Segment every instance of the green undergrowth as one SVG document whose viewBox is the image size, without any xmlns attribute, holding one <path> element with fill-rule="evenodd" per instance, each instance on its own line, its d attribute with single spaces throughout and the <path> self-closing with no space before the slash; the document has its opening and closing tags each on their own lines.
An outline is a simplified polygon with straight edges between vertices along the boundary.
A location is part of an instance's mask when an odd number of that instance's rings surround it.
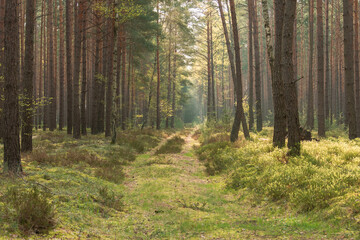
<svg viewBox="0 0 360 240">
<path fill-rule="evenodd" d="M 0 239 L 11 239 L 27 237 L 39 239 L 59 238 L 64 239 L 112 239 L 121 219 L 124 214 L 125 204 L 123 200 L 124 189 L 123 182 L 125 178 L 125 167 L 135 161 L 137 154 L 152 149 L 165 137 L 172 134 L 164 131 L 145 130 L 119 131 L 117 144 L 110 145 L 110 139 L 100 135 L 83 136 L 81 140 L 75 140 L 64 132 L 57 131 L 51 132 L 35 131 L 34 136 L 34 152 L 22 155 L 22 162 L 24 174 L 21 178 L 11 178 L 0 174 Z M 3 150 L 1 145 L 0 155 L 3 156 Z M 4 171 L 0 166 L 0 172 Z"/>
<path fill-rule="evenodd" d="M 159 148 L 155 153 L 156 155 L 160 154 L 164 154 L 179 153 L 182 151 L 182 148 L 185 143 L 185 141 L 182 137 L 178 136 L 174 136 L 166 141 L 166 143 Z"/>
<path fill-rule="evenodd" d="M 199 138 L 203 144 L 196 150 L 199 160 L 204 163 L 207 175 L 222 174 L 226 179 L 226 188 L 238 191 L 245 191 L 251 193 L 253 201 L 257 204 L 265 203 L 277 205 L 291 213 L 310 216 L 314 219 L 324 219 L 328 224 L 354 233 L 360 230 L 360 192 L 359 188 L 360 180 L 360 139 L 350 141 L 343 137 L 329 137 L 320 141 L 303 142 L 301 155 L 297 157 L 289 157 L 286 149 L 273 148 L 271 140 L 272 129 L 266 127 L 261 133 L 251 134 L 251 141 L 245 141 L 241 139 L 234 144 L 224 140 L 224 133 L 217 129 L 202 128 Z M 331 133 L 338 131 L 338 129 L 334 129 Z"/>
</svg>

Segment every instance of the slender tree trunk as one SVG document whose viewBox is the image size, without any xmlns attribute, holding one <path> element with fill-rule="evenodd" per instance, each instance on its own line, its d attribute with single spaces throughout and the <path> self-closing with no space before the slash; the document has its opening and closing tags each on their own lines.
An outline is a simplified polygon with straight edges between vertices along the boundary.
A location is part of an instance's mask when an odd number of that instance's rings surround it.
<svg viewBox="0 0 360 240">
<path fill-rule="evenodd" d="M 101 78 L 99 77 L 100 75 L 100 52 L 101 34 L 100 17 L 99 12 L 95 9 L 94 15 L 95 19 L 96 33 L 95 54 L 95 71 L 93 83 L 92 96 L 92 104 L 93 102 L 92 110 L 91 133 L 94 134 L 98 134 L 99 132 L 97 121 L 98 119 L 99 94 L 100 84 Z"/>
<path fill-rule="evenodd" d="M 117 66 L 116 85 L 116 119 L 117 117 L 116 123 L 118 128 L 120 126 L 120 122 L 121 106 L 121 93 L 120 95 L 121 87 L 121 65 L 122 45 L 122 33 L 121 28 L 119 25 L 119 29 L 117 32 Z"/>
<path fill-rule="evenodd" d="M 211 70 L 211 59 L 210 32 L 210 15 L 208 15 L 207 18 L 207 87 L 208 89 L 207 94 L 207 119 L 210 123 L 213 119 L 212 118 L 212 89 Z"/>
<path fill-rule="evenodd" d="M 108 70 L 107 77 L 107 83 L 106 104 L 106 127 L 105 136 L 107 137 L 111 136 L 112 123 L 112 119 L 113 91 L 113 56 L 115 41 L 114 30 L 115 32 L 115 13 L 114 2 L 111 0 L 109 0 L 109 6 L 111 10 L 113 13 L 112 18 L 108 18 L 108 26 L 109 42 L 109 46 L 107 60 L 108 58 L 107 69 Z"/>
<path fill-rule="evenodd" d="M 325 119 L 329 119 L 330 113 L 329 97 L 330 87 L 330 78 L 329 51 L 329 0 L 325 0 L 325 16 L 326 20 L 325 35 L 325 68 L 326 66 L 325 75 Z"/>
<path fill-rule="evenodd" d="M 5 36 L 4 25 L 5 18 L 4 20 L 5 12 L 5 0 L 0 0 L 0 77 L 4 77 L 4 63 L 5 59 L 4 58 L 4 40 Z M 4 134 L 4 114 L 3 110 L 0 114 L 0 138 L 2 138 Z M 0 96 L 4 96 L 4 82 L 0 80 Z M 0 109 L 4 109 L 4 103 L 3 98 L 0 98 Z"/>
<path fill-rule="evenodd" d="M 216 97 L 215 93 L 215 89 L 214 64 L 214 53 L 213 34 L 213 27 L 212 12 L 210 12 L 210 55 L 211 73 L 211 114 L 211 118 L 216 121 L 216 103 L 215 99 Z"/>
<path fill-rule="evenodd" d="M 171 76 L 172 78 L 172 71 L 171 67 L 172 61 L 171 63 L 171 59 L 172 35 L 172 25 L 170 22 L 169 31 L 169 53 L 168 58 L 169 56 L 168 69 L 168 83 L 167 102 L 168 106 L 170 106 L 171 98 L 171 87 L 172 81 Z M 170 127 L 169 126 L 169 115 L 167 115 L 166 120 L 166 128 Z"/>
<path fill-rule="evenodd" d="M 318 98 L 318 133 L 319 137 L 325 137 L 325 111 L 324 106 L 325 106 L 324 102 L 325 98 L 324 93 L 324 74 L 325 76 L 324 67 L 324 56 L 323 33 L 323 23 L 322 4 L 322 0 L 317 0 L 317 47 L 318 53 L 317 72 L 318 86 L 317 84 Z"/>
<path fill-rule="evenodd" d="M 158 31 L 157 36 L 157 50 L 156 48 L 157 56 L 157 92 L 156 111 L 156 129 L 159 130 L 160 128 L 161 119 L 160 110 L 160 56 L 159 52 L 160 44 L 160 34 Z M 158 14 L 157 23 L 159 26 L 159 16 L 160 12 L 159 5 L 159 0 L 157 0 L 157 12 Z"/>
<path fill-rule="evenodd" d="M 56 81 L 54 77 L 54 53 L 53 22 L 53 0 L 49 0 L 48 3 L 48 33 L 49 41 L 48 51 L 49 60 L 48 58 L 49 63 L 48 67 L 49 69 L 49 73 L 48 77 L 50 86 L 49 85 L 50 93 L 50 100 L 51 104 L 49 106 L 49 130 L 53 132 L 56 128 Z"/>
<path fill-rule="evenodd" d="M 86 107 L 87 85 L 87 35 L 86 37 L 87 31 L 86 32 L 87 22 L 87 2 L 82 0 L 81 5 L 82 3 L 81 8 L 83 12 L 82 27 L 81 31 L 82 37 L 82 74 L 81 95 L 81 135 L 87 135 Z"/>
<path fill-rule="evenodd" d="M 20 76 L 19 73 L 19 22 L 17 10 L 17 1 L 11 0 L 6 0 L 5 5 L 4 42 L 4 77 L 5 81 L 4 86 L 4 95 L 5 99 L 4 106 L 4 124 L 6 127 L 4 131 L 4 171 L 16 175 L 22 172 L 20 151 L 19 128 L 19 114 L 18 91 L 18 85 Z"/>
<path fill-rule="evenodd" d="M 240 123 L 242 122 L 243 131 L 244 131 L 245 138 L 250 138 L 250 136 L 246 122 L 243 106 L 243 92 L 242 85 L 241 62 L 240 51 L 239 36 L 237 24 L 237 20 L 234 0 L 230 0 L 230 5 L 232 21 L 233 30 L 234 38 L 235 53 L 236 71 L 236 78 L 234 82 L 235 89 L 237 98 L 237 105 L 235 118 L 230 138 L 232 142 L 236 141 L 238 138 L 238 133 L 240 129 Z"/>
<path fill-rule="evenodd" d="M 262 105 L 261 90 L 261 73 L 260 64 L 261 66 L 260 58 L 260 54 L 259 49 L 260 51 L 259 42 L 259 35 L 258 24 L 257 9 L 257 5 L 256 0 L 253 6 L 253 16 L 254 38 L 255 59 L 255 82 L 256 102 L 256 116 L 257 130 L 258 132 L 262 131 L 262 108 L 261 103 Z"/>
<path fill-rule="evenodd" d="M 123 25 L 122 29 L 123 33 L 122 48 L 122 79 L 121 83 L 122 99 L 122 129 L 125 130 L 126 128 L 127 121 L 126 102 L 126 53 L 127 55 L 126 46 L 126 35 L 125 30 Z"/>
<path fill-rule="evenodd" d="M 44 84 L 43 82 L 44 89 L 44 93 L 43 95 L 45 100 L 46 100 L 44 105 L 43 108 L 43 131 L 46 131 L 49 126 L 49 74 L 48 69 L 49 71 L 49 48 L 48 50 L 49 42 L 48 31 L 47 26 L 46 28 L 47 23 L 44 23 L 44 70 L 43 68 L 44 74 Z M 44 21 L 49 21 L 49 16 L 45 16 L 47 17 L 44 17 Z M 44 3 L 44 8 L 45 10 L 46 6 Z"/>
<path fill-rule="evenodd" d="M 59 8 L 60 28 L 60 40 L 59 38 L 60 44 L 59 48 L 60 53 L 59 60 L 59 80 L 60 84 L 59 105 L 59 130 L 62 131 L 64 126 L 64 118 L 65 114 L 64 111 L 64 91 L 65 65 L 65 56 L 64 35 L 64 31 L 63 2 L 64 1 L 60 0 L 59 3 Z"/>
<path fill-rule="evenodd" d="M 287 113 L 288 137 L 288 147 L 290 150 L 290 154 L 295 155 L 300 155 L 300 134 L 299 129 L 300 129 L 298 108 L 297 91 L 296 87 L 295 68 L 293 58 L 294 50 L 293 52 L 294 36 L 294 27 L 296 12 L 296 5 L 297 1 L 286 1 L 284 12 L 284 18 L 282 48 L 282 79 L 284 79 L 285 88 L 286 94 L 285 93 Z"/>
<path fill-rule="evenodd" d="M 72 40 L 72 16 L 71 18 L 72 12 L 72 3 L 71 5 L 72 0 L 66 0 L 66 60 L 67 88 L 67 132 L 68 134 L 72 134 L 73 124 L 73 84 L 72 73 L 73 69 L 72 65 L 72 46 L 71 48 Z"/>
<path fill-rule="evenodd" d="M 131 84 L 133 59 L 133 54 L 132 50 L 131 43 L 129 44 L 128 59 L 128 75 L 126 87 L 126 94 L 125 109 L 128 123 L 130 128 L 131 128 L 132 119 L 130 118 L 132 117 L 130 113 L 130 106 L 131 96 L 130 92 Z"/>
<path fill-rule="evenodd" d="M 173 128 L 175 127 L 176 107 L 176 87 L 177 67 L 177 39 L 176 41 L 177 36 L 177 32 L 175 30 L 175 35 L 174 52 L 173 69 L 173 83 L 172 88 L 173 86 L 172 93 L 172 114 L 171 121 L 170 125 L 172 129 Z"/>
<path fill-rule="evenodd" d="M 253 130 L 254 120 L 253 104 L 254 100 L 254 79 L 253 68 L 254 70 L 253 61 L 253 31 L 252 33 L 253 27 L 253 7 L 254 1 L 252 0 L 248 0 L 248 10 L 249 20 L 248 24 L 249 28 L 248 43 L 248 64 L 249 68 L 248 72 L 249 78 L 249 103 L 248 101 L 249 107 L 249 131 Z"/>
<path fill-rule="evenodd" d="M 81 139 L 80 119 L 79 96 L 80 91 L 79 86 L 80 69 L 81 49 L 81 41 L 82 37 L 81 36 L 83 11 L 82 7 L 83 7 L 82 0 L 76 0 L 74 11 L 75 11 L 75 38 L 74 42 L 75 46 L 74 59 L 74 69 L 73 88 L 74 92 L 73 107 L 73 137 L 76 139 Z"/>
<path fill-rule="evenodd" d="M 26 0 L 26 45 L 24 62 L 23 83 L 23 98 L 24 105 L 23 110 L 22 123 L 21 152 L 28 152 L 32 151 L 32 140 L 33 118 L 34 111 L 33 106 L 33 95 L 34 63 L 34 41 L 35 19 L 35 10 L 36 8 L 34 0 Z"/>
<path fill-rule="evenodd" d="M 235 142 L 238 138 L 238 134 L 240 127 L 240 122 L 243 121 L 243 127 L 244 125 L 244 120 L 246 126 L 244 129 L 244 134 L 246 138 L 250 137 L 246 123 L 246 119 L 244 117 L 244 111 L 242 115 L 241 114 L 241 110 L 243 110 L 242 101 L 242 88 L 240 92 L 237 85 L 238 85 L 236 69 L 235 70 L 234 55 L 231 46 L 230 40 L 227 28 L 221 0 L 218 0 L 218 3 L 225 37 L 229 60 L 230 64 L 231 75 L 236 93 L 238 102 L 234 121 L 232 129 L 231 140 L 233 142 Z M 231 95 L 230 98 L 231 103 L 233 98 Z M 237 95 L 239 91 L 240 95 Z M 236 15 L 235 17 L 234 15 L 235 19 L 236 21 Z M 231 85 L 231 80 L 230 82 L 230 87 Z M 241 64 L 240 62 L 240 66 L 241 68 Z M 241 73 L 240 71 L 240 75 L 241 77 Z"/>
<path fill-rule="evenodd" d="M 309 8 L 309 76 L 308 89 L 307 118 L 307 122 L 306 124 L 309 129 L 313 129 L 314 127 L 314 97 L 313 90 L 314 86 L 313 81 L 313 43 L 314 35 L 313 37 L 314 32 L 313 28 L 314 14 L 314 0 L 309 0 L 310 5 Z"/>
<path fill-rule="evenodd" d="M 355 50 L 355 76 L 356 96 L 356 105 L 355 103 L 356 109 L 356 115 L 357 137 L 360 137 L 360 77 L 359 66 L 360 62 L 359 45 L 359 14 L 358 1 L 356 0 L 354 1 L 355 5 L 354 3 L 355 10 L 354 8 L 355 14 Z"/>
<path fill-rule="evenodd" d="M 354 89 L 354 49 L 353 32 L 354 34 L 353 27 L 353 4 L 352 0 L 343 0 L 344 10 L 343 15 L 344 23 L 343 28 L 344 26 L 344 48 L 345 70 L 345 87 L 346 109 L 346 113 L 348 121 L 349 129 L 349 138 L 352 139 L 356 138 L 357 134 L 356 123 L 355 102 Z"/>
<path fill-rule="evenodd" d="M 271 32 L 269 14 L 268 9 L 267 0 L 262 0 L 264 19 L 266 34 L 266 39 L 268 56 L 271 70 L 272 88 L 273 92 L 274 106 L 274 131 L 273 142 L 274 146 L 279 147 L 285 146 L 286 128 L 286 111 L 284 95 L 284 82 L 282 78 L 281 71 L 282 43 L 282 34 L 283 24 L 284 8 L 285 0 L 275 0 L 275 53 L 273 53 L 273 47 L 271 39 Z"/>
</svg>

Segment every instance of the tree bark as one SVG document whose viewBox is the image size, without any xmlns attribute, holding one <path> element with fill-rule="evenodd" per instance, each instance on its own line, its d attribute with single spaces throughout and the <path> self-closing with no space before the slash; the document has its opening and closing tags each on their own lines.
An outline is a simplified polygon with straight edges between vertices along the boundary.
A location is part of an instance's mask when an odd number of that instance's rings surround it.
<svg viewBox="0 0 360 240">
<path fill-rule="evenodd" d="M 83 13 L 82 4 L 81 0 L 76 0 L 74 9 L 75 13 L 75 38 L 74 42 L 75 46 L 74 59 L 74 67 L 73 88 L 74 92 L 73 107 L 73 136 L 76 140 L 81 138 L 80 119 L 79 93 L 80 89 L 79 90 L 80 83 L 79 85 L 80 69 L 81 47 L 81 39 L 82 19 Z"/>
<path fill-rule="evenodd" d="M 18 91 L 18 85 L 20 76 L 19 73 L 19 22 L 17 8 L 17 1 L 11 0 L 6 0 L 5 5 L 5 17 L 4 28 L 5 32 L 4 45 L 4 77 L 5 81 L 4 86 L 4 95 L 5 99 L 4 106 L 4 126 L 6 126 L 4 133 L 4 171 L 16 175 L 22 172 L 20 151 L 19 128 L 19 114 Z"/>
<path fill-rule="evenodd" d="M 95 9 L 94 13 L 96 32 L 95 54 L 95 70 L 93 83 L 92 96 L 92 101 L 93 105 L 92 108 L 91 129 L 91 133 L 94 134 L 98 134 L 99 132 L 97 121 L 98 119 L 99 94 L 100 84 L 101 79 L 100 76 L 100 55 L 101 35 L 101 31 L 100 16 L 99 12 Z"/>
<path fill-rule="evenodd" d="M 122 99 L 122 129 L 124 130 L 126 129 L 127 121 L 126 102 L 126 53 L 127 55 L 126 46 L 126 35 L 124 25 L 122 28 L 123 33 L 122 48 L 122 79 L 121 83 Z"/>
<path fill-rule="evenodd" d="M 87 33 L 86 29 L 87 25 L 87 2 L 83 0 L 81 3 L 81 8 L 83 16 L 82 23 L 81 31 L 82 37 L 82 74 L 81 95 L 81 135 L 87 135 L 87 128 L 86 109 L 86 97 L 88 93 L 87 92 L 87 43 L 87 39 L 86 35 Z"/>
<path fill-rule="evenodd" d="M 260 63 L 259 40 L 258 20 L 257 15 L 257 5 L 256 1 L 255 1 L 252 8 L 253 12 L 253 16 L 252 20 L 253 20 L 254 34 L 254 38 L 255 60 L 255 81 L 256 109 L 256 118 L 257 130 L 258 132 L 262 131 L 262 111 L 261 84 L 261 73 L 260 69 L 261 61 Z"/>
<path fill-rule="evenodd" d="M 356 94 L 355 98 L 356 104 L 355 102 L 356 110 L 356 115 L 357 137 L 360 137 L 360 74 L 359 67 L 360 62 L 359 37 L 359 14 L 358 1 L 354 1 L 355 20 L 354 18 L 355 24 L 355 74 L 355 80 Z"/>
<path fill-rule="evenodd" d="M 156 111 L 156 129 L 159 130 L 160 128 L 161 119 L 160 110 L 160 56 L 159 52 L 160 44 L 160 32 L 157 32 L 157 47 L 156 51 L 157 57 L 156 55 L 157 61 L 157 92 Z M 157 23 L 159 26 L 160 15 L 159 17 L 160 12 L 159 5 L 159 0 L 157 0 L 157 15 L 158 13 Z"/>
<path fill-rule="evenodd" d="M 243 106 L 243 94 L 242 83 L 241 62 L 240 51 L 239 36 L 237 24 L 237 20 L 234 0 L 230 0 L 230 4 L 232 23 L 234 39 L 235 52 L 236 72 L 236 77 L 234 80 L 235 92 L 236 90 L 237 104 L 235 118 L 230 138 L 232 142 L 236 141 L 238 138 L 238 133 L 240 129 L 240 123 L 242 123 L 244 134 L 246 139 L 250 138 L 250 136 L 246 122 Z"/>
<path fill-rule="evenodd" d="M 64 115 L 65 117 L 64 108 L 64 92 L 65 64 L 65 56 L 64 35 L 64 22 L 63 11 L 64 13 L 63 5 L 63 1 L 59 0 L 59 8 L 60 28 L 60 37 L 59 41 L 60 41 L 59 49 L 60 53 L 59 58 L 59 81 L 60 85 L 59 104 L 59 130 L 62 131 L 64 126 Z"/>
<path fill-rule="evenodd" d="M 212 91 L 211 66 L 211 48 L 210 43 L 211 45 L 210 38 L 210 16 L 208 13 L 207 20 L 207 89 L 207 121 L 210 122 L 213 120 L 212 117 Z"/>
<path fill-rule="evenodd" d="M 72 0 L 66 0 L 66 70 L 67 78 L 66 76 L 67 82 L 67 132 L 69 135 L 72 134 L 73 124 L 73 84 L 72 73 L 73 69 L 72 56 L 72 46 L 71 48 L 72 40 L 72 8 L 72 3 L 71 5 Z"/>
<path fill-rule="evenodd" d="M 107 69 L 108 73 L 107 74 L 107 83 L 106 104 L 106 125 L 105 136 L 107 137 L 111 136 L 112 122 L 112 116 L 113 94 L 113 55 L 115 42 L 115 38 L 114 34 L 115 30 L 115 13 L 114 2 L 111 0 L 109 0 L 109 6 L 110 8 L 113 13 L 112 17 L 108 19 L 108 26 L 109 42 L 109 46 L 107 60 L 108 58 Z"/>
<path fill-rule="evenodd" d="M 168 58 L 169 56 L 168 69 L 168 82 L 167 102 L 168 106 L 170 106 L 171 98 L 171 94 L 172 74 L 171 64 L 172 64 L 171 60 L 172 36 L 172 25 L 170 21 L 169 32 L 169 50 L 168 48 L 169 53 Z M 170 127 L 169 126 L 169 115 L 167 115 L 166 120 L 166 128 Z"/>
<path fill-rule="evenodd" d="M 35 4 L 34 0 L 26 0 L 26 45 L 24 62 L 23 83 L 23 108 L 22 125 L 21 152 L 32 152 L 32 140 L 33 118 L 34 111 L 33 106 L 33 90 L 34 68 L 34 41 L 35 19 Z"/>
<path fill-rule="evenodd" d="M 48 35 L 49 39 L 48 54 L 49 58 L 48 61 L 49 65 L 48 66 L 49 72 L 48 76 L 50 87 L 49 85 L 50 93 L 50 102 L 51 102 L 49 106 L 49 130 L 53 132 L 56 128 L 56 81 L 54 77 L 54 49 L 53 28 L 53 2 L 54 1 L 50 0 L 48 2 Z"/>
<path fill-rule="evenodd" d="M 248 37 L 248 64 L 249 90 L 249 102 L 248 100 L 249 108 L 249 130 L 251 131 L 253 130 L 254 120 L 253 101 L 254 103 L 254 73 L 253 68 L 254 70 L 253 61 L 253 18 L 253 7 L 254 1 L 252 0 L 248 0 L 248 11 L 249 19 L 248 26 L 249 30 Z"/>
<path fill-rule="evenodd" d="M 325 17 L 326 21 L 325 26 L 325 68 L 326 66 L 325 75 L 325 103 L 324 101 L 325 107 L 325 119 L 329 119 L 330 113 L 329 97 L 330 89 L 330 78 L 329 51 L 329 0 L 325 0 Z"/>
<path fill-rule="evenodd" d="M 322 4 L 322 0 L 317 0 L 317 51 L 318 55 L 317 70 L 317 77 L 318 83 L 317 87 L 318 95 L 318 133 L 319 137 L 325 137 L 325 108 L 324 110 L 325 105 L 324 100 L 325 100 L 324 91 L 324 74 L 325 76 L 324 67 L 324 56 L 323 33 L 323 23 Z"/>
<path fill-rule="evenodd" d="M 349 130 L 349 138 L 352 139 L 356 138 L 357 134 L 356 123 L 355 104 L 354 87 L 354 56 L 353 25 L 353 4 L 352 0 L 343 0 L 343 15 L 344 23 L 343 28 L 344 26 L 344 48 L 345 70 L 345 87 L 346 109 L 346 113 L 348 122 Z"/>
<path fill-rule="evenodd" d="M 296 86 L 295 69 L 293 58 L 294 50 L 293 52 L 294 36 L 294 27 L 296 11 L 296 5 L 297 1 L 292 0 L 290 1 L 286 1 L 284 12 L 282 50 L 281 68 L 282 72 L 282 79 L 284 79 L 284 82 L 286 94 L 285 94 L 287 113 L 288 137 L 288 147 L 291 155 L 300 155 L 300 129 L 298 108 L 297 91 Z"/>
<path fill-rule="evenodd" d="M 173 86 L 172 93 L 172 114 L 171 121 L 170 125 L 172 129 L 173 128 L 175 127 L 176 107 L 176 86 L 177 68 L 177 39 L 176 41 L 177 36 L 177 32 L 175 30 L 175 35 L 174 52 L 173 69 L 173 83 L 172 88 Z"/>
<path fill-rule="evenodd" d="M 283 20 L 284 12 L 284 8 L 285 0 L 275 0 L 275 53 L 274 55 L 272 42 L 271 37 L 271 32 L 269 14 L 268 9 L 267 0 L 262 0 L 264 19 L 266 34 L 267 53 L 271 70 L 272 88 L 273 92 L 274 116 L 274 131 L 273 142 L 274 146 L 279 147 L 285 146 L 286 128 L 286 111 L 284 95 L 284 82 L 282 78 L 281 72 L 282 38 Z"/>
<path fill-rule="evenodd" d="M 309 129 L 313 129 L 314 127 L 314 95 L 313 91 L 314 86 L 313 81 L 313 46 L 314 32 L 313 28 L 314 22 L 313 24 L 314 18 L 314 0 L 309 0 L 309 5 L 310 3 L 309 10 L 309 70 L 308 89 L 307 116 L 307 120 L 306 125 Z"/>
<path fill-rule="evenodd" d="M 4 77 L 4 60 L 5 62 L 4 55 L 4 49 L 3 51 L 4 45 L 4 39 L 5 35 L 4 24 L 5 18 L 4 20 L 5 12 L 5 0 L 0 0 L 0 77 Z M 0 138 L 2 138 L 4 134 L 4 113 L 2 110 L 0 113 Z M 0 95 L 3 96 L 4 94 L 4 80 L 0 81 Z M 3 98 L 0 98 L 0 109 L 4 110 L 4 103 Z"/>
</svg>

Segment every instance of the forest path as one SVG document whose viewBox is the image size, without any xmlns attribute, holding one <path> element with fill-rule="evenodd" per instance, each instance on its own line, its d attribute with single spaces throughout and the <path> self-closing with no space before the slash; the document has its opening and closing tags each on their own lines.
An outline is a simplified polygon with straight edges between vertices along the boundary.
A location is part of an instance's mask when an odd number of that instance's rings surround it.
<svg viewBox="0 0 360 240">
<path fill-rule="evenodd" d="M 274 217 L 262 208 L 225 188 L 224 176 L 210 177 L 206 175 L 204 166 L 194 155 L 193 146 L 199 144 L 197 140 L 192 138 L 193 131 L 184 137 L 185 141 L 182 152 L 177 154 L 153 155 L 154 151 L 140 156 L 126 169 L 126 175 L 124 201 L 126 206 L 119 231 L 120 239 L 276 239 L 321 239 L 323 235 L 315 233 L 311 223 L 307 224 L 306 219 L 298 219 L 293 216 Z"/>
</svg>

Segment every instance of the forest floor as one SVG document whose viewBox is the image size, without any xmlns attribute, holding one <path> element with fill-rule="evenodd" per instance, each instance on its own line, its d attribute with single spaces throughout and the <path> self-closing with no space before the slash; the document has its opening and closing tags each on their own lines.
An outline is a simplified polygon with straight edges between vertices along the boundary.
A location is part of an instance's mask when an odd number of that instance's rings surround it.
<svg viewBox="0 0 360 240">
<path fill-rule="evenodd" d="M 127 170 L 127 177 L 125 183 L 125 202 L 128 208 L 122 222 L 123 227 L 117 237 L 127 239 L 271 239 L 328 239 L 331 234 L 334 238 L 343 239 L 342 235 L 336 235 L 338 231 L 324 223 L 312 220 L 306 216 L 287 214 L 268 206 L 259 206 L 247 200 L 233 191 L 225 189 L 224 176 L 207 176 L 203 164 L 196 159 L 193 148 L 200 144 L 189 133 L 185 138 L 185 144 L 181 153 L 169 154 L 157 156 L 150 154 L 140 155 L 136 160 Z"/>
<path fill-rule="evenodd" d="M 67 162 L 60 162 L 56 164 L 35 164 L 26 157 L 23 164 L 26 174 L 25 181 L 29 182 L 33 181 L 52 189 L 55 196 L 53 201 L 56 205 L 57 226 L 46 235 L 29 235 L 30 239 L 193 239 L 346 239 L 346 230 L 319 220 L 305 214 L 297 214 L 273 203 L 263 202 L 254 202 L 247 191 L 238 191 L 227 189 L 224 175 L 208 176 L 204 164 L 198 160 L 195 151 L 200 142 L 193 136 L 195 129 L 188 129 L 180 132 L 167 133 L 156 141 L 157 147 L 137 155 L 134 159 L 122 165 L 123 181 L 116 181 L 104 173 L 89 169 L 96 160 L 87 160 L 87 165 L 80 163 L 74 166 L 67 166 Z M 109 146 L 109 140 L 104 140 L 99 137 L 87 138 L 80 143 L 69 139 L 52 141 L 53 135 L 47 142 L 51 152 L 63 151 L 64 146 L 80 151 L 86 149 L 105 155 L 112 152 L 111 158 L 116 158 L 116 153 L 120 151 L 116 146 Z M 15 224 L 3 221 L 0 214 L 0 239 L 28 238 L 17 231 Z M 158 150 L 177 135 L 185 140 L 180 153 L 157 154 Z M 6 186 L 25 184 L 22 180 L 10 180 L 0 176 L 0 197 L 5 194 Z M 36 137 L 36 147 L 40 147 L 44 140 L 42 137 Z M 107 188 L 110 194 L 100 194 L 99 189 Z M 41 162 L 43 157 L 36 153 L 35 158 Z M 121 206 L 117 206 L 117 198 L 122 200 Z M 86 154 L 81 157 L 88 158 Z M 0 211 L 2 206 L 0 200 Z"/>
</svg>

